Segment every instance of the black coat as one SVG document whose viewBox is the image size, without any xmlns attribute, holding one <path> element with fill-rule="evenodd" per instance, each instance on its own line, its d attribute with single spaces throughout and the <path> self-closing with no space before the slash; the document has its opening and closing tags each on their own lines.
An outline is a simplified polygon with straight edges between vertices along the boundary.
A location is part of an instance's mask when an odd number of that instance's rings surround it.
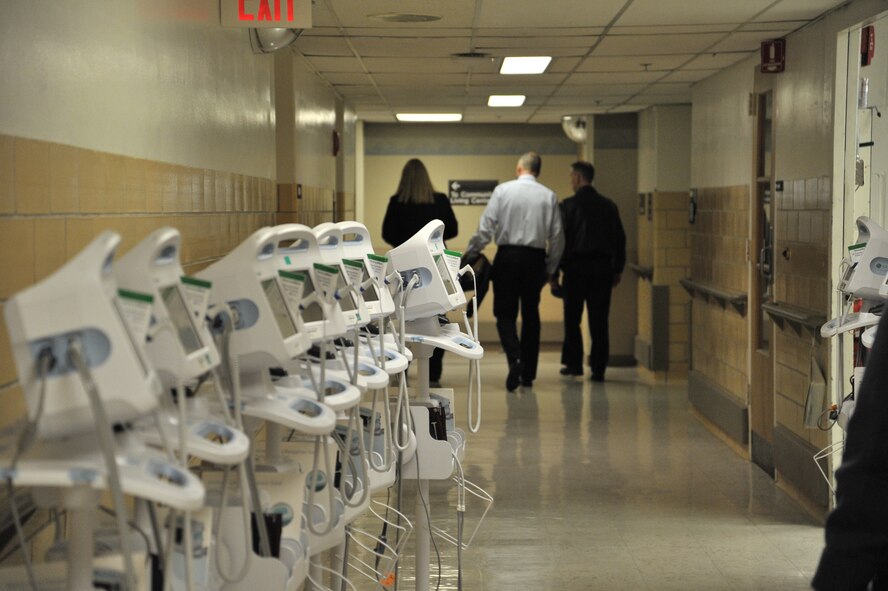
<svg viewBox="0 0 888 591">
<path fill-rule="evenodd" d="M 888 395 L 888 313 L 880 321 L 875 343 L 867 361 L 866 371 L 856 399 L 856 407 L 848 424 L 841 466 L 836 473 L 837 486 L 836 490 L 837 506 L 827 519 L 826 530 L 826 544 L 812 586 L 819 591 L 846 590 L 865 590 L 870 581 L 874 581 L 873 590 L 888 589 Z"/>
<path fill-rule="evenodd" d="M 444 224 L 444 240 L 456 237 L 458 233 L 458 223 L 449 200 L 443 193 L 434 193 L 434 204 L 400 203 L 397 196 L 391 196 L 383 222 L 382 235 L 384 240 L 394 247 L 401 245 L 429 222 L 436 219 L 441 220 Z"/>
<path fill-rule="evenodd" d="M 626 259 L 626 238 L 617 207 L 613 201 L 600 194 L 591 186 L 579 187 L 575 195 L 564 200 L 560 205 L 565 238 L 565 246 L 561 261 L 561 268 L 568 271 L 574 263 L 584 265 L 591 261 L 600 260 L 608 262 L 613 273 L 617 274 L 622 273 Z"/>
</svg>

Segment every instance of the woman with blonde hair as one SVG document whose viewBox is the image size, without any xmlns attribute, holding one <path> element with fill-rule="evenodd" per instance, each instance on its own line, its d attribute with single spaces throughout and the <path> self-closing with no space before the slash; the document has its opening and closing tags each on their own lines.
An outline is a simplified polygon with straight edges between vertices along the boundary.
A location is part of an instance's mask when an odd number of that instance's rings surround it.
<svg viewBox="0 0 888 591">
<path fill-rule="evenodd" d="M 444 240 L 458 236 L 458 224 L 448 197 L 442 193 L 435 192 L 426 168 L 419 159 L 413 158 L 406 163 L 403 169 L 397 192 L 390 199 L 383 223 L 382 235 L 384 240 L 394 247 L 402 244 L 430 221 L 437 219 L 445 223 Z"/>
<path fill-rule="evenodd" d="M 382 234 L 385 241 L 394 247 L 401 245 L 429 222 L 437 219 L 444 223 L 444 240 L 456 237 L 458 232 L 458 224 L 448 197 L 442 193 L 435 192 L 426 168 L 419 159 L 413 158 L 406 163 L 403 169 L 397 192 L 390 199 L 383 222 Z M 429 364 L 429 379 L 431 387 L 439 387 L 442 370 L 443 350 L 436 348 Z"/>
</svg>

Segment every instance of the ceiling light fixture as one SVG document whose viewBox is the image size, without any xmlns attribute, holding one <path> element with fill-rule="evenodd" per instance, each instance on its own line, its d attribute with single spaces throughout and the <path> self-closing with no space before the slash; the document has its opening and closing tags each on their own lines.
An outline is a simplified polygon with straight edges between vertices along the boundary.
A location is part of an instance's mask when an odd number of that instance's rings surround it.
<svg viewBox="0 0 888 591">
<path fill-rule="evenodd" d="M 490 95 L 488 101 L 488 107 L 519 107 L 523 105 L 526 99 L 525 95 Z"/>
<path fill-rule="evenodd" d="M 529 56 L 525 57 L 505 57 L 500 70 L 500 74 L 512 75 L 523 74 L 540 74 L 545 71 L 552 59 L 552 56 Z"/>
<path fill-rule="evenodd" d="M 462 120 L 462 114 L 456 113 L 397 113 L 396 116 L 397 120 L 401 122 L 458 122 Z"/>
</svg>

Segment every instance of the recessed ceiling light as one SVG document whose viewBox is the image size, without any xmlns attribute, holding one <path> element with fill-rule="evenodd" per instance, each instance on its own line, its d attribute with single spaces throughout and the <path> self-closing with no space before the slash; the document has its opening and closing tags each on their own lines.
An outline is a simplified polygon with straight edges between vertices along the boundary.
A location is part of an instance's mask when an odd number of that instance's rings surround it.
<svg viewBox="0 0 888 591">
<path fill-rule="evenodd" d="M 523 105 L 526 99 L 525 95 L 490 95 L 488 102 L 488 106 L 493 107 L 519 107 Z"/>
<path fill-rule="evenodd" d="M 462 120 L 462 114 L 456 113 L 397 113 L 396 116 L 397 120 L 403 122 L 458 122 Z"/>
<path fill-rule="evenodd" d="M 367 15 L 367 17 L 373 19 L 387 22 L 406 23 L 410 23 L 433 22 L 441 19 L 442 17 L 434 15 L 415 14 L 403 13 L 380 13 Z"/>
<path fill-rule="evenodd" d="M 552 59 L 550 56 L 530 56 L 526 57 L 505 57 L 499 73 L 508 75 L 521 74 L 540 74 L 545 71 Z"/>
</svg>

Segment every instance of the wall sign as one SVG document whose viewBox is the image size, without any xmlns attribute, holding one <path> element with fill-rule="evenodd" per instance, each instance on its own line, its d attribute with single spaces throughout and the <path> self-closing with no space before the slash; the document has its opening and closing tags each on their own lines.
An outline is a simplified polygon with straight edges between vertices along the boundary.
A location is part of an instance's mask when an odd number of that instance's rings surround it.
<svg viewBox="0 0 888 591">
<path fill-rule="evenodd" d="M 311 0 L 220 0 L 221 16 L 222 25 L 226 27 L 259 28 L 293 28 L 306 29 L 312 27 L 312 7 Z"/>
<path fill-rule="evenodd" d="M 449 197 L 452 205 L 486 205 L 489 201 L 494 189 L 499 183 L 497 180 L 452 180 L 448 182 L 449 190 Z"/>
</svg>

